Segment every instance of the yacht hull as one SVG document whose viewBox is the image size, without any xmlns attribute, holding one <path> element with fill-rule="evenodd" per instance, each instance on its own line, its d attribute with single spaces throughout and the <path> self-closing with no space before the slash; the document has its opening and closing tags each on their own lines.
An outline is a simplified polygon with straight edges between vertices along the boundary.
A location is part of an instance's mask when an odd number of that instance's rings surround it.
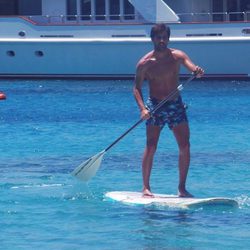
<svg viewBox="0 0 250 250">
<path fill-rule="evenodd" d="M 130 78 L 134 76 L 137 62 L 145 54 L 153 49 L 152 44 L 149 38 L 142 38 L 140 39 L 47 39 L 44 41 L 41 39 L 11 39 L 3 41 L 0 40 L 0 77 L 71 77 L 94 78 Z M 250 59 L 250 38 L 233 38 L 178 38 L 170 40 L 169 47 L 179 49 L 187 53 L 192 59 L 197 64 L 204 68 L 206 72 L 206 77 L 250 77 L 250 71 L 249 63 Z M 184 75 L 188 73 L 183 67 L 180 74 Z"/>
</svg>

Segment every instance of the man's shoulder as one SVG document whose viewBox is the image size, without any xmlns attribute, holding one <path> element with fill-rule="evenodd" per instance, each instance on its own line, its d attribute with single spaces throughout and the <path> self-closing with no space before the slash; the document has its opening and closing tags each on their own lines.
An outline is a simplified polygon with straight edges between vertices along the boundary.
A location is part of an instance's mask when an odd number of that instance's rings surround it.
<svg viewBox="0 0 250 250">
<path fill-rule="evenodd" d="M 148 65 L 148 64 L 152 59 L 153 55 L 153 51 L 150 51 L 150 52 L 143 56 L 139 61 L 137 65 L 137 67 L 143 67 L 147 65 Z"/>
<path fill-rule="evenodd" d="M 184 52 L 181 50 L 173 48 L 170 48 L 171 53 L 176 56 L 181 57 L 185 56 L 186 55 L 185 52 Z"/>
</svg>

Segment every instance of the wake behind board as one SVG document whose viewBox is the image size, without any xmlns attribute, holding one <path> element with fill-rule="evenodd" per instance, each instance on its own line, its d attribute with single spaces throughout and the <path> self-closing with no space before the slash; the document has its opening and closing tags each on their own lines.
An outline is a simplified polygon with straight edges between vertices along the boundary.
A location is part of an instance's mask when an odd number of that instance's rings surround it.
<svg viewBox="0 0 250 250">
<path fill-rule="evenodd" d="M 112 192 L 106 192 L 105 197 L 115 201 L 133 205 L 155 205 L 171 207 L 180 208 L 185 208 L 209 206 L 217 205 L 233 207 L 237 207 L 238 205 L 237 201 L 233 199 L 229 198 L 222 197 L 202 198 L 187 198 L 179 197 L 175 195 L 161 194 L 154 194 L 154 197 L 151 198 L 147 197 L 146 198 L 142 197 L 142 193 L 140 192 L 117 191 Z"/>
</svg>

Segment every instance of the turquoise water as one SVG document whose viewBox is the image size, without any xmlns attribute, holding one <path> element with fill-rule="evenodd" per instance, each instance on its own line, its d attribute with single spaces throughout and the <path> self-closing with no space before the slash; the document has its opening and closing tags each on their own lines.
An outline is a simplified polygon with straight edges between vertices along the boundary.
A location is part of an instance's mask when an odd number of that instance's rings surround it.
<svg viewBox="0 0 250 250">
<path fill-rule="evenodd" d="M 249 198 L 250 156 L 250 83 L 235 81 L 195 81 L 186 86 L 182 94 L 187 105 L 191 131 L 192 160 L 188 181 L 188 190 L 198 197 L 225 196 L 237 199 L 241 207 L 235 209 L 210 207 L 189 210 L 158 207 L 130 206 L 105 200 L 104 194 L 109 191 L 120 190 L 141 191 L 140 163 L 145 140 L 143 123 L 136 128 L 106 154 L 101 167 L 96 176 L 87 185 L 74 179 L 70 173 L 78 164 L 104 149 L 138 120 L 138 110 L 132 95 L 132 81 L 53 81 L 49 80 L 31 81 L 0 80 L 0 90 L 4 91 L 8 99 L 0 102 L 0 122 L 1 144 L 0 151 L 0 249 L 8 250 L 23 249 L 114 249 L 250 249 L 250 202 Z M 177 147 L 171 132 L 166 128 L 162 134 L 154 165 L 151 184 L 153 192 L 175 194 L 178 181 L 177 160 L 178 154 Z"/>
</svg>

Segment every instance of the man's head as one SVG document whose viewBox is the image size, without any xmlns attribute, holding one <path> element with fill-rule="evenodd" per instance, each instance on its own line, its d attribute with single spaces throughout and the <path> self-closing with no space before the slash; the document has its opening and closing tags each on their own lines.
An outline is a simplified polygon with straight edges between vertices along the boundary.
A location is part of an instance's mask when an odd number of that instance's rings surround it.
<svg viewBox="0 0 250 250">
<path fill-rule="evenodd" d="M 156 50 L 160 51 L 166 49 L 167 45 L 169 41 L 170 33 L 170 28 L 166 25 L 162 23 L 158 24 L 156 24 L 156 25 L 152 27 L 150 36 L 153 43 L 154 43 L 155 49 Z"/>
<path fill-rule="evenodd" d="M 161 23 L 154 25 L 151 30 L 151 34 L 150 34 L 152 41 L 154 37 L 161 34 L 165 32 L 167 33 L 168 38 L 169 40 L 170 34 L 170 28 L 166 25 L 162 23 Z"/>
</svg>

